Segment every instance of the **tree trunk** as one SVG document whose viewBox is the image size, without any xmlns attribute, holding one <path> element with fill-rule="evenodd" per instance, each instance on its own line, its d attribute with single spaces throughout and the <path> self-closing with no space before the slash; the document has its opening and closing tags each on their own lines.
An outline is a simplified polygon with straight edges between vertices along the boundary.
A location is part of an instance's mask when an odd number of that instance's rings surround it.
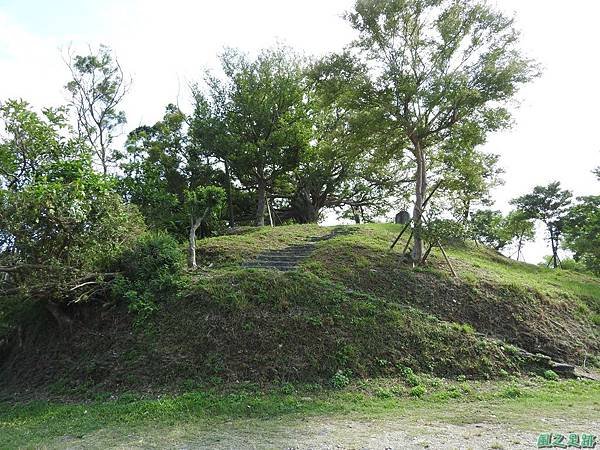
<svg viewBox="0 0 600 450">
<path fill-rule="evenodd" d="M 264 219 L 265 203 L 266 191 L 264 181 L 260 180 L 258 185 L 257 196 L 258 196 L 257 201 L 256 222 L 256 226 L 260 227 L 264 226 Z"/>
<path fill-rule="evenodd" d="M 303 224 L 312 223 L 316 223 L 318 222 L 320 206 L 315 202 L 306 188 L 302 188 L 295 196 L 292 202 L 293 215 L 298 222 Z"/>
<path fill-rule="evenodd" d="M 423 253 L 422 228 L 422 206 L 424 202 L 426 190 L 426 182 L 425 159 L 420 143 L 417 140 L 414 144 L 413 153 L 415 157 L 417 165 L 415 188 L 415 202 L 413 212 L 413 221 L 414 225 L 412 259 L 416 263 L 420 263 L 422 259 Z"/>
<path fill-rule="evenodd" d="M 356 224 L 360 224 L 360 217 L 356 211 L 355 207 L 352 205 L 351 204 L 351 208 L 354 220 Z"/>
<path fill-rule="evenodd" d="M 553 267 L 555 270 L 558 266 L 558 258 L 557 254 L 558 248 L 558 243 L 557 234 L 554 227 L 550 224 L 549 228 L 551 244 L 552 252 L 552 259 Z"/>
<path fill-rule="evenodd" d="M 196 231 L 200 224 L 192 219 L 190 225 L 190 232 L 188 238 L 188 268 L 193 269 L 197 268 L 196 259 Z"/>
<path fill-rule="evenodd" d="M 232 228 L 235 226 L 234 219 L 233 203 L 232 186 L 231 177 L 228 160 L 225 160 L 225 169 L 226 179 L 228 187 L 228 198 L 229 220 L 229 227 Z"/>
<path fill-rule="evenodd" d="M 463 220 L 463 225 L 466 226 L 468 225 L 469 218 L 470 212 L 470 207 L 471 203 L 470 200 L 468 200 L 464 203 Z"/>
<path fill-rule="evenodd" d="M 196 232 L 198 228 L 202 222 L 202 218 L 196 219 L 191 218 L 190 228 L 189 233 L 188 256 L 188 268 L 193 269 L 197 269 L 196 256 Z"/>
</svg>

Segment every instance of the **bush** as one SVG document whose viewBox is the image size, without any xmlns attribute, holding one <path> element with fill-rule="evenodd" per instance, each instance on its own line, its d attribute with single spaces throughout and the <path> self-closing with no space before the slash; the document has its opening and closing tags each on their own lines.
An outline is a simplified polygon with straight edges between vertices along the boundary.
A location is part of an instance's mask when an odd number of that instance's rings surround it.
<svg viewBox="0 0 600 450">
<path fill-rule="evenodd" d="M 514 385 L 507 387 L 500 393 L 500 397 L 513 399 L 521 397 L 523 393 L 519 387 L 515 385 Z"/>
<path fill-rule="evenodd" d="M 175 291 L 181 280 L 184 264 L 183 254 L 177 241 L 167 233 L 149 233 L 141 236 L 133 246 L 122 253 L 115 265 L 115 271 L 120 272 L 113 285 L 112 292 L 115 297 L 126 300 L 130 311 L 136 314 L 138 323 L 145 321 L 148 317 L 158 309 L 158 301 L 161 296 L 168 296 Z"/>
<path fill-rule="evenodd" d="M 421 380 L 414 372 L 410 367 L 402 367 L 400 370 L 403 376 L 406 381 L 410 386 L 415 387 L 421 385 Z"/>
<path fill-rule="evenodd" d="M 559 380 L 559 377 L 557 373 L 552 370 L 546 370 L 543 374 L 544 378 L 547 380 L 555 381 Z"/>
<path fill-rule="evenodd" d="M 182 251 L 177 241 L 170 234 L 158 232 L 160 233 L 149 233 L 143 234 L 133 246 L 127 250 L 123 252 L 118 262 L 118 269 L 128 279 L 133 280 L 149 282 L 153 284 L 153 289 L 161 289 L 162 287 L 156 284 L 159 278 L 164 283 L 167 275 L 180 275 L 184 266 L 184 260 Z"/>
<path fill-rule="evenodd" d="M 410 395 L 414 397 L 420 398 L 426 394 L 426 389 L 425 387 L 421 385 L 417 385 L 410 390 Z"/>
<path fill-rule="evenodd" d="M 350 379 L 351 373 L 349 370 L 338 370 L 333 376 L 331 380 L 331 385 L 337 389 L 341 389 L 345 387 L 350 383 Z"/>
</svg>

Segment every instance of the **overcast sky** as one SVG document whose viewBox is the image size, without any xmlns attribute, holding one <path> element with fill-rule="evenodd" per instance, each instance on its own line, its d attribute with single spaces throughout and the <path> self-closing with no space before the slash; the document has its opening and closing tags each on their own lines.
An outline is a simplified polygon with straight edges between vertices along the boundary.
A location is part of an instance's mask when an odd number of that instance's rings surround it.
<svg viewBox="0 0 600 450">
<path fill-rule="evenodd" d="M 189 99 L 188 83 L 201 79 L 204 69 L 217 67 L 216 56 L 226 45 L 252 52 L 280 41 L 309 54 L 317 55 L 341 49 L 351 38 L 353 34 L 340 15 L 352 7 L 352 0 L 169 0 L 0 0 L 0 101 L 7 98 L 24 98 L 36 107 L 64 104 L 63 87 L 69 77 L 59 52 L 72 44 L 75 48 L 102 43 L 113 48 L 126 71 L 132 75 L 134 81 L 125 106 L 130 128 L 159 120 L 166 104 L 177 101 L 187 106 Z M 514 111 L 515 126 L 490 137 L 485 149 L 502 155 L 506 184 L 495 191 L 496 207 L 507 212 L 509 199 L 529 191 L 536 185 L 558 180 L 577 195 L 599 193 L 600 185 L 591 173 L 592 168 L 600 165 L 600 143 L 596 137 L 597 108 L 600 103 L 600 25 L 600 2 L 596 0 L 496 0 L 495 5 L 517 17 L 517 26 L 522 32 L 522 48 L 543 65 L 543 76 L 522 90 L 519 96 L 520 107 Z M 524 249 L 528 261 L 537 262 L 548 252 L 540 231 L 540 240 Z"/>
</svg>

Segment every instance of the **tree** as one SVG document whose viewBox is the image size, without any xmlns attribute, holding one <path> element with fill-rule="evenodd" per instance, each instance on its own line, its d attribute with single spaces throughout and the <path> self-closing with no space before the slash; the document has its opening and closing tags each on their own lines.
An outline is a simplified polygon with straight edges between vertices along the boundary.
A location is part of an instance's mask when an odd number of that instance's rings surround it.
<svg viewBox="0 0 600 450">
<path fill-rule="evenodd" d="M 552 262 L 554 268 L 558 267 L 559 261 L 558 252 L 560 240 L 564 225 L 564 219 L 571 203 L 572 195 L 571 191 L 560 189 L 560 182 L 553 182 L 546 186 L 536 186 L 531 194 L 527 194 L 512 200 L 511 204 L 515 205 L 527 218 L 539 220 L 545 224 L 548 232 L 548 238 L 551 244 L 552 254 Z"/>
<path fill-rule="evenodd" d="M 193 146 L 194 154 L 189 160 L 197 168 L 200 161 L 213 159 L 218 163 L 223 163 L 227 196 L 229 223 L 230 229 L 235 225 L 233 177 L 230 168 L 231 164 L 230 159 L 235 150 L 235 139 L 227 128 L 227 93 L 223 91 L 223 86 L 217 78 L 208 76 L 207 82 L 211 88 L 211 99 L 207 97 L 197 85 L 192 89 L 195 101 L 195 108 L 190 127 L 190 135 Z M 201 172 L 191 167 L 190 172 L 194 173 Z"/>
<path fill-rule="evenodd" d="M 65 61 L 71 73 L 72 80 L 67 83 L 65 87 L 70 97 L 69 103 L 76 115 L 79 136 L 90 146 L 101 165 L 104 174 L 107 174 L 108 168 L 113 159 L 111 147 L 119 127 L 126 122 L 125 113 L 119 109 L 124 98 L 129 88 L 130 81 L 126 80 L 121 66 L 108 47 L 102 45 L 96 50 L 89 48 L 89 55 L 74 55 L 70 53 Z"/>
<path fill-rule="evenodd" d="M 503 183 L 500 177 L 504 170 L 498 167 L 499 155 L 486 153 L 476 148 L 485 142 L 485 138 L 482 134 L 480 129 L 467 124 L 456 128 L 451 135 L 440 147 L 440 151 L 433 159 L 431 163 L 431 170 L 437 179 L 443 181 L 439 192 L 449 199 L 449 205 L 456 219 L 467 226 L 473 206 L 480 205 L 489 206 L 492 202 L 489 196 L 491 189 Z"/>
<path fill-rule="evenodd" d="M 354 11 L 346 16 L 359 35 L 353 47 L 370 63 L 372 77 L 376 90 L 369 103 L 374 104 L 383 111 L 387 126 L 394 134 L 392 138 L 398 141 L 397 154 L 403 153 L 407 143 L 415 163 L 414 243 L 412 257 L 419 263 L 422 258 L 422 204 L 427 195 L 428 165 L 432 155 L 457 127 L 467 124 L 480 129 L 482 133 L 509 125 L 509 113 L 504 106 L 522 84 L 530 80 L 536 74 L 531 61 L 521 56 L 517 48 L 518 34 L 514 29 L 512 20 L 493 10 L 483 2 L 471 0 L 357 0 Z"/>
<path fill-rule="evenodd" d="M 8 100 L 0 105 L 0 118 L 5 132 L 0 141 L 0 189 L 6 189 L 12 191 L 18 191 L 34 180 L 42 166 L 59 158 L 72 156 L 80 153 L 77 142 L 65 136 L 69 130 L 65 116 L 65 110 L 60 108 L 43 108 L 41 115 L 33 111 L 27 102 L 20 100 Z"/>
<path fill-rule="evenodd" d="M 258 227 L 264 225 L 264 216 L 267 197 L 276 185 L 280 183 L 298 163 L 299 155 L 306 146 L 310 135 L 303 98 L 302 72 L 298 58 L 282 47 L 261 52 L 254 61 L 234 49 L 226 51 L 221 58 L 225 79 L 212 81 L 208 87 L 212 101 L 221 103 L 225 116 L 226 129 L 233 145 L 214 148 L 214 153 L 219 159 L 228 161 L 230 169 L 243 186 L 256 192 L 256 209 L 255 222 Z"/>
<path fill-rule="evenodd" d="M 480 210 L 473 213 L 470 220 L 470 232 L 475 241 L 482 243 L 491 247 L 497 251 L 504 249 L 511 241 L 505 230 L 504 223 L 504 218 L 500 211 L 486 210 Z"/>
<path fill-rule="evenodd" d="M 206 186 L 186 191 L 184 207 L 189 217 L 190 222 L 188 244 L 188 267 L 194 269 L 197 267 L 196 258 L 196 235 L 197 229 L 207 222 L 213 220 L 218 220 L 222 209 L 225 203 L 226 196 L 225 192 L 222 188 L 213 186 Z"/>
<path fill-rule="evenodd" d="M 524 246 L 527 241 L 531 241 L 535 239 L 535 224 L 527 215 L 520 211 L 511 211 L 505 219 L 503 227 L 506 235 L 517 247 L 517 261 L 519 260 Z"/>
<path fill-rule="evenodd" d="M 565 246 L 574 252 L 574 257 L 575 261 L 583 263 L 590 271 L 600 275 L 600 196 L 587 196 L 577 198 L 579 203 L 574 206 L 568 211 L 564 220 L 565 225 L 564 230 L 565 242 Z"/>
<path fill-rule="evenodd" d="M 364 68 L 356 63 L 349 54 L 328 56 L 312 63 L 306 71 L 306 102 L 309 119 L 312 123 L 310 143 L 301 154 L 299 163 L 293 174 L 293 192 L 290 199 L 290 214 L 299 223 L 317 222 L 324 208 L 342 209 L 350 208 L 353 216 L 360 211 L 376 215 L 389 208 L 390 200 L 400 192 L 406 182 L 406 168 L 390 157 L 390 140 L 386 134 L 379 131 L 376 123 L 379 119 L 376 110 L 361 108 L 361 100 L 372 88 Z"/>
<path fill-rule="evenodd" d="M 185 189 L 190 188 L 190 179 L 186 154 L 189 142 L 184 128 L 186 117 L 175 105 L 168 105 L 162 120 L 151 126 L 140 126 L 128 134 L 124 153 L 117 153 L 116 158 L 124 175 L 120 180 L 120 188 L 126 200 L 138 206 L 150 228 L 157 230 L 165 230 L 177 234 L 183 233 L 187 226 L 187 219 L 182 207 Z"/>
</svg>

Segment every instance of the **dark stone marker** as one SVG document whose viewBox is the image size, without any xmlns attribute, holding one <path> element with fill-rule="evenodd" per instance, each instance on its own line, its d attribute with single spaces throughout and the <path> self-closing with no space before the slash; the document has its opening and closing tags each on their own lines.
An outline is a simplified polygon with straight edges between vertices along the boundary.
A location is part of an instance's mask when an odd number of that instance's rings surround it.
<svg viewBox="0 0 600 450">
<path fill-rule="evenodd" d="M 410 222 L 411 218 L 411 216 L 409 212 L 405 211 L 400 211 L 395 217 L 395 223 L 398 224 L 406 224 Z"/>
</svg>

